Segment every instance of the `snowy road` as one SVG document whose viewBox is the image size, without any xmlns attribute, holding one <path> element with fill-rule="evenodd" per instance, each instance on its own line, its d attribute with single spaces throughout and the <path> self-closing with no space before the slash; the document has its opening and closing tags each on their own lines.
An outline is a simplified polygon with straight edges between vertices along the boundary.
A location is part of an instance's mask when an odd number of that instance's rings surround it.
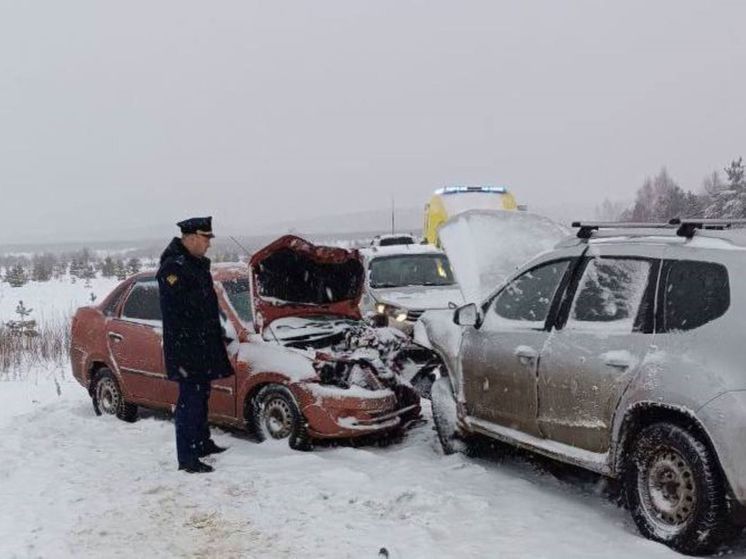
<svg viewBox="0 0 746 559">
<path fill-rule="evenodd" d="M 447 557 L 553 558 L 612 557 L 675 557 L 677 553 L 639 537 L 627 513 L 599 494 L 598 483 L 561 481 L 520 458 L 474 460 L 458 456 L 444 457 L 438 450 L 430 422 L 412 430 L 402 443 L 383 448 L 328 447 L 300 454 L 279 443 L 257 445 L 239 435 L 215 431 L 217 441 L 232 448 L 215 459 L 216 473 L 198 476 L 175 471 L 173 424 L 167 419 L 150 415 L 133 424 L 94 415 L 85 391 L 72 381 L 61 382 L 59 396 L 51 379 L 34 382 L 0 382 L 0 557 L 333 557 L 376 558 L 384 547 L 392 558 Z"/>
</svg>

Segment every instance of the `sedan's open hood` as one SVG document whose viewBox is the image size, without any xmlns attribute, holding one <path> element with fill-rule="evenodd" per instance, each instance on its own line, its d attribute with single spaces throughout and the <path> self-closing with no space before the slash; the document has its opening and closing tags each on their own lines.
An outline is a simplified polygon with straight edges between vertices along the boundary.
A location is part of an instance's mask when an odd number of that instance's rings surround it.
<svg viewBox="0 0 746 559">
<path fill-rule="evenodd" d="M 364 268 L 358 251 L 326 246 L 317 246 L 301 238 L 291 235 L 286 235 L 276 240 L 253 255 L 249 263 L 250 269 L 255 328 L 260 332 L 271 322 L 280 318 L 291 316 L 330 315 L 360 319 L 359 301 L 362 295 L 364 280 Z"/>
<path fill-rule="evenodd" d="M 563 238 L 570 233 L 567 229 L 546 217 L 521 211 L 479 210 L 470 210 L 456 215 L 441 226 L 438 232 L 441 243 L 449 258 L 453 270 L 466 302 L 480 303 L 519 266 L 542 252 L 551 249 Z"/>
</svg>

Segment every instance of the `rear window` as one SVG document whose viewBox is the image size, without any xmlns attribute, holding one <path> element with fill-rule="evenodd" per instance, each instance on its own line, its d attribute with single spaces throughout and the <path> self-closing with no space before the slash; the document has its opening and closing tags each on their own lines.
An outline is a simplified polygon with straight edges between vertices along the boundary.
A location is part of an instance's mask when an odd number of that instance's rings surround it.
<svg viewBox="0 0 746 559">
<path fill-rule="evenodd" d="M 412 245 L 415 244 L 415 240 L 410 236 L 400 236 L 396 237 L 386 237 L 378 239 L 378 245 L 381 246 L 408 245 Z"/>
<path fill-rule="evenodd" d="M 718 318 L 726 312 L 730 304 L 729 281 L 727 270 L 722 264 L 708 262 L 679 260 L 681 261 L 666 261 L 663 276 L 665 280 L 662 296 L 663 304 L 663 331 L 692 330 Z"/>
<path fill-rule="evenodd" d="M 103 309 L 103 313 L 107 316 L 114 316 L 117 308 L 119 304 L 122 299 L 123 295 L 126 291 L 126 285 L 120 284 L 115 290 L 108 303 Z"/>
<path fill-rule="evenodd" d="M 122 318 L 145 320 L 154 320 L 158 321 L 162 320 L 159 296 L 158 283 L 154 280 L 138 281 L 130 292 L 124 304 L 122 312 Z"/>
</svg>

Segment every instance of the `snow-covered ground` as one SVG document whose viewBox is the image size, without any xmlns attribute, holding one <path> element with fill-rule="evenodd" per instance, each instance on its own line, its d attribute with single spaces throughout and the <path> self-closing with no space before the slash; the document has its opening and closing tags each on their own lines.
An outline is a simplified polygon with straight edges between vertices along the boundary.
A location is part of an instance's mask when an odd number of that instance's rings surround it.
<svg viewBox="0 0 746 559">
<path fill-rule="evenodd" d="M 32 310 L 30 317 L 41 323 L 51 321 L 63 320 L 71 316 L 77 307 L 91 304 L 91 293 L 96 299 L 97 304 L 120 282 L 115 278 L 106 278 L 98 277 L 87 282 L 83 280 L 77 280 L 73 283 L 68 275 L 59 279 L 55 279 L 45 282 L 30 282 L 20 287 L 11 287 L 8 283 L 0 282 L 0 323 L 20 318 L 15 313 L 19 301 L 23 301 L 25 307 Z"/>
<path fill-rule="evenodd" d="M 213 430 L 217 443 L 231 447 L 228 452 L 207 460 L 217 467 L 212 474 L 192 475 L 176 471 L 173 420 L 145 411 L 134 425 L 94 414 L 86 391 L 73 380 L 68 364 L 32 368 L 13 381 L 0 381 L 0 558 L 203 557 L 227 558 L 264 557 L 396 558 L 485 557 L 515 558 L 674 557 L 677 553 L 640 537 L 626 511 L 617 507 L 603 492 L 604 480 L 590 475 L 560 475 L 547 463 L 518 456 L 471 458 L 442 455 L 434 433 L 428 405 L 424 405 L 425 423 L 409 431 L 405 438 L 388 446 L 323 446 L 310 453 L 292 452 L 285 443 L 254 443 L 242 434 Z M 10 320 L 18 299 L 36 310 L 32 318 L 66 316 L 76 305 L 87 304 L 91 290 L 101 299 L 117 282 L 98 279 L 87 289 L 83 283 L 52 282 L 15 288 L 0 286 L 0 320 Z M 743 556 L 743 541 L 728 555 Z"/>
<path fill-rule="evenodd" d="M 58 388 L 45 371 L 33 371 L 25 381 L 0 382 L 0 557 L 373 557 L 384 547 L 391 557 L 568 557 L 674 557 L 677 553 L 640 537 L 627 514 L 601 494 L 599 479 L 560 480 L 521 457 L 470 459 L 459 455 L 444 457 L 439 450 L 426 407 L 427 423 L 411 430 L 403 441 L 384 447 L 323 447 L 309 453 L 294 452 L 282 443 L 255 444 L 240 434 L 213 429 L 216 440 L 231 450 L 210 460 L 217 467 L 213 474 L 191 475 L 176 471 L 173 424 L 169 418 L 146 413 L 134 425 L 94 414 L 85 390 L 66 375 Z"/>
</svg>

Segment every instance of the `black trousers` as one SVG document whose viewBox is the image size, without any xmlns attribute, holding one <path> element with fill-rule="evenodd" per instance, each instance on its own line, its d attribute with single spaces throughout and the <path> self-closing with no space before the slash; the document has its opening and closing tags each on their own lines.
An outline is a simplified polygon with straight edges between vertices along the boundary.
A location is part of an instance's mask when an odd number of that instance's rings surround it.
<svg viewBox="0 0 746 559">
<path fill-rule="evenodd" d="M 204 445 L 211 438 L 207 419 L 208 415 L 208 405 L 211 388 L 211 383 L 179 382 L 179 395 L 175 412 L 177 458 L 180 466 L 194 464 L 198 459 Z"/>
</svg>

